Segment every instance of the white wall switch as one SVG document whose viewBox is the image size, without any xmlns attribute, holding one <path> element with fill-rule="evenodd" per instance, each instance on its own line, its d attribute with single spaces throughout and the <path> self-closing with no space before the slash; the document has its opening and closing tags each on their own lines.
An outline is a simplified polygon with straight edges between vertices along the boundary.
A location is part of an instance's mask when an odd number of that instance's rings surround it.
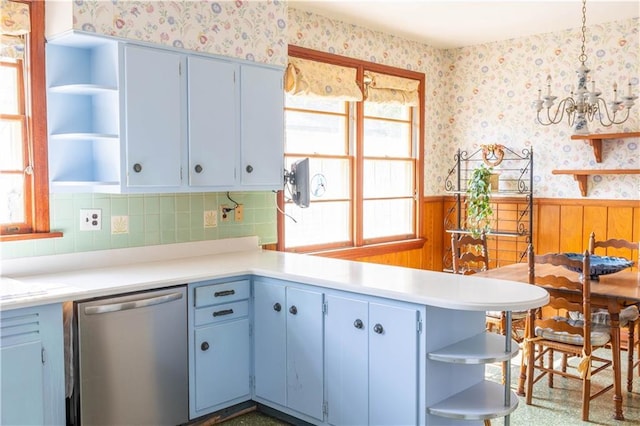
<svg viewBox="0 0 640 426">
<path fill-rule="evenodd" d="M 101 230 L 102 226 L 102 218 L 101 209 L 80 209 L 80 218 L 79 231 L 97 231 Z"/>
</svg>

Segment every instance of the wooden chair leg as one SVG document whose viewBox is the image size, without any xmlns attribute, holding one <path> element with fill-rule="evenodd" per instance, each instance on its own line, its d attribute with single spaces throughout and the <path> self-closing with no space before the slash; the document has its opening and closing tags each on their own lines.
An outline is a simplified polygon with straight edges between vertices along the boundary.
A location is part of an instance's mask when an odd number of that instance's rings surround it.
<svg viewBox="0 0 640 426">
<path fill-rule="evenodd" d="M 491 426 L 491 421 L 489 419 L 485 419 L 484 422 L 484 426 Z"/>
<path fill-rule="evenodd" d="M 549 350 L 548 354 L 548 358 L 549 368 L 551 369 L 553 368 L 554 358 L 554 354 L 553 350 Z M 554 385 L 554 377 L 553 373 L 549 372 L 547 373 L 548 377 L 548 387 L 553 389 Z"/>
<path fill-rule="evenodd" d="M 531 405 L 532 401 L 534 374 L 535 346 L 533 342 L 527 343 L 528 347 L 527 354 L 526 376 L 529 380 L 526 380 L 527 387 L 526 394 L 526 404 Z"/>
<path fill-rule="evenodd" d="M 589 421 L 590 396 L 590 389 L 591 379 L 583 379 L 583 386 L 582 417 L 582 421 Z"/>
<path fill-rule="evenodd" d="M 635 339 L 635 329 L 637 321 L 633 321 L 628 324 L 627 350 L 628 369 L 627 374 L 627 391 L 632 392 L 633 387 L 634 353 L 635 348 L 636 344 Z"/>
<path fill-rule="evenodd" d="M 519 375 L 518 380 L 517 396 L 525 396 L 525 385 L 527 377 L 527 367 L 528 359 L 525 359 L 525 354 L 527 351 L 524 346 L 529 344 L 525 341 L 522 348 L 522 355 Z"/>
</svg>

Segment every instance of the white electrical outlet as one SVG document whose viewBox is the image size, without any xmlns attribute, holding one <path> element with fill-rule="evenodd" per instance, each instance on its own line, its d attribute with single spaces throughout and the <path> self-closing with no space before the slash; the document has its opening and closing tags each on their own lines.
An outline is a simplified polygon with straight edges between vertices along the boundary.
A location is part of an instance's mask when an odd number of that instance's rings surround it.
<svg viewBox="0 0 640 426">
<path fill-rule="evenodd" d="M 80 209 L 80 218 L 79 231 L 97 231 L 101 230 L 102 226 L 102 220 L 101 209 Z"/>
</svg>

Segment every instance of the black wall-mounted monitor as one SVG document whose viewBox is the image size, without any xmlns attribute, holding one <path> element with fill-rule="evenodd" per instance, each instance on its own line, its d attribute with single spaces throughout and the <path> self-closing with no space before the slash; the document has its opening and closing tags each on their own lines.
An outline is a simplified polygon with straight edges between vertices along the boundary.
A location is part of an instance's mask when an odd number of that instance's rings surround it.
<svg viewBox="0 0 640 426">
<path fill-rule="evenodd" d="M 295 161 L 291 166 L 291 172 L 290 181 L 292 185 L 292 198 L 295 204 L 304 208 L 309 207 L 310 196 L 309 185 L 309 157 Z"/>
</svg>

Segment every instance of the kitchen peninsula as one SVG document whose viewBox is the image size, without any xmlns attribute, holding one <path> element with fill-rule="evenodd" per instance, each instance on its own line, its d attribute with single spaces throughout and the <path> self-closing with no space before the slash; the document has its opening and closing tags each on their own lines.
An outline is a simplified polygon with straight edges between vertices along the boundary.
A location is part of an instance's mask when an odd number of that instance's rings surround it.
<svg viewBox="0 0 640 426">
<path fill-rule="evenodd" d="M 497 359 L 490 351 L 504 352 L 504 338 L 483 332 L 485 310 L 523 310 L 544 305 L 549 297 L 545 291 L 531 285 L 436 272 L 261 250 L 255 237 L 83 253 L 3 261 L 2 322 L 15 313 L 63 303 L 178 286 L 187 286 L 189 363 L 189 420 L 243 401 L 253 400 L 314 424 L 347 424 L 355 414 L 359 423 L 400 422 L 410 424 L 452 424 L 506 415 L 518 406 L 516 397 L 507 408 L 503 404 L 503 386 L 484 382 L 484 363 Z M 215 343 L 198 340 L 209 322 L 221 327 L 243 320 L 249 327 L 249 335 L 235 335 L 234 340 L 246 340 L 249 356 L 230 353 L 228 359 L 242 363 L 241 389 L 236 395 L 219 396 L 227 384 L 206 379 L 232 367 L 202 364 L 217 349 Z M 475 391 L 496 392 L 497 402 L 489 405 L 486 393 L 479 406 L 462 412 L 448 411 L 445 401 Z M 462 342 L 475 342 L 473 359 L 447 361 L 447 347 Z M 62 423 L 65 404 L 62 397 L 45 396 L 58 415 L 50 423 Z M 45 394 L 61 387 L 62 357 L 51 356 L 61 362 L 51 367 L 58 385 L 43 385 Z M 498 355 L 498 360 L 506 360 L 517 354 L 517 344 L 511 353 Z M 231 297 L 223 304 L 209 300 L 219 295 Z M 61 340 L 61 317 L 56 334 Z"/>
</svg>

